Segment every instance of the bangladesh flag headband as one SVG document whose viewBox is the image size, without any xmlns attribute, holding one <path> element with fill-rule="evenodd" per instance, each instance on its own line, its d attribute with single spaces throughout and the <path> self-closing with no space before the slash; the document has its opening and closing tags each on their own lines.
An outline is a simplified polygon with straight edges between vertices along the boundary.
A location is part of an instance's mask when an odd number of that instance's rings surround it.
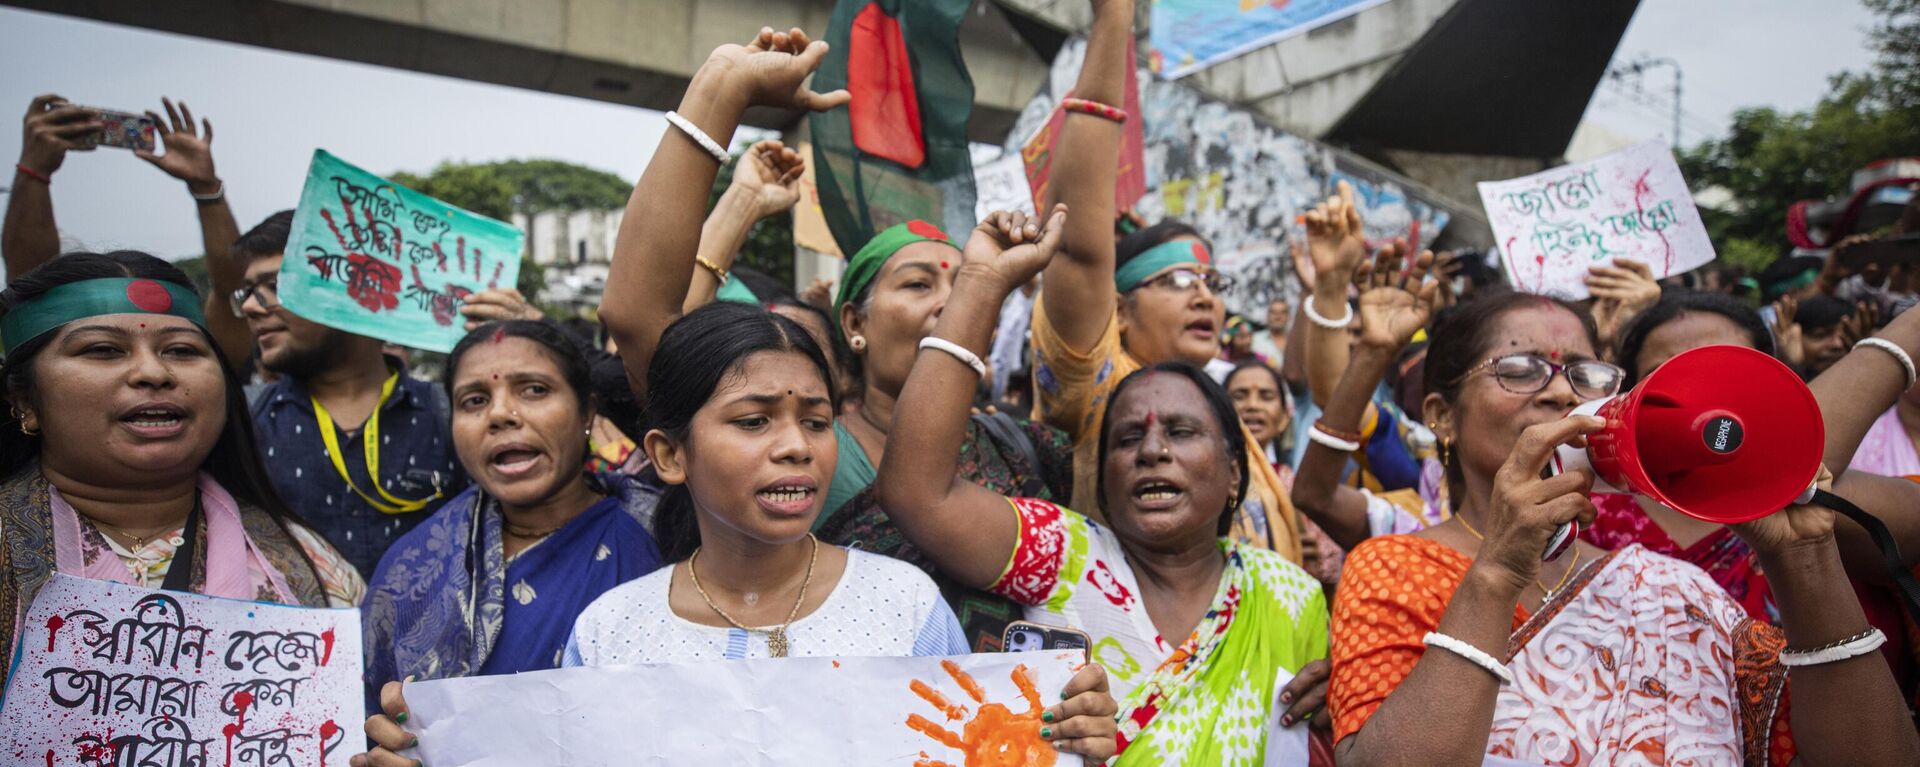
<svg viewBox="0 0 1920 767">
<path fill-rule="evenodd" d="M 101 278 L 70 283 L 53 288 L 40 296 L 16 306 L 0 318 L 0 358 L 26 343 L 75 320 L 111 314 L 150 314 L 176 316 L 192 322 L 204 330 L 206 325 L 198 297 L 191 288 L 169 282 L 135 278 Z"/>
<path fill-rule="evenodd" d="M 1212 259 L 1205 245 L 1198 240 L 1182 239 L 1164 242 L 1141 253 L 1120 267 L 1115 274 L 1115 284 L 1117 292 L 1126 293 L 1138 287 L 1146 279 L 1156 273 L 1171 266 L 1182 265 L 1209 266 Z"/>
</svg>

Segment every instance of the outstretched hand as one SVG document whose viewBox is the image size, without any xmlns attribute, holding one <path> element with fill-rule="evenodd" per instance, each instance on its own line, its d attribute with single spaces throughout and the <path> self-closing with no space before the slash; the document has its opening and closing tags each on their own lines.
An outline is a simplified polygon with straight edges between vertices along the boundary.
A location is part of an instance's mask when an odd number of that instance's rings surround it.
<svg viewBox="0 0 1920 767">
<path fill-rule="evenodd" d="M 779 141 L 770 139 L 758 142 L 737 160 L 730 186 L 751 196 L 755 204 L 755 218 L 763 218 L 781 213 L 794 207 L 800 200 L 800 181 L 805 169 L 804 160 L 799 154 Z"/>
<path fill-rule="evenodd" d="M 1437 280 L 1426 279 L 1435 257 L 1431 251 L 1422 251 L 1403 273 L 1402 264 L 1410 247 L 1404 240 L 1396 240 L 1382 249 L 1371 264 L 1361 263 L 1354 282 L 1361 291 L 1359 299 L 1360 343 L 1372 347 L 1397 351 L 1406 345 L 1431 317 L 1440 296 L 1440 286 Z"/>
<path fill-rule="evenodd" d="M 851 94 L 843 89 L 822 94 L 814 92 L 807 84 L 808 78 L 820 65 L 829 49 L 828 42 L 812 40 L 798 27 L 779 33 L 768 26 L 746 45 L 727 44 L 716 49 L 709 57 L 709 64 L 722 64 L 729 84 L 745 98 L 745 106 L 764 106 L 796 110 L 823 111 L 845 105 L 851 101 Z"/>
<path fill-rule="evenodd" d="M 1595 299 L 1592 310 L 1603 348 L 1612 348 L 1635 317 L 1660 299 L 1661 291 L 1647 263 L 1630 259 L 1615 259 L 1612 266 L 1592 266 L 1585 278 L 1585 283 Z"/>
<path fill-rule="evenodd" d="M 1067 206 L 1057 203 L 1044 223 L 1019 211 L 1002 211 L 991 213 L 973 231 L 963 249 L 962 268 L 964 272 L 991 277 L 998 286 L 1009 292 L 1029 282 L 1043 270 L 1058 251 L 1067 213 Z"/>
<path fill-rule="evenodd" d="M 43 176 L 50 176 L 62 166 L 66 152 L 80 148 L 79 139 L 90 132 L 98 131 L 103 127 L 96 113 L 88 109 L 71 105 L 58 95 L 48 94 L 33 99 L 23 120 L 23 141 L 19 163 Z"/>
<path fill-rule="evenodd" d="M 1308 233 L 1308 254 L 1316 275 L 1345 282 L 1354 271 L 1366 261 L 1367 253 L 1362 220 L 1355 201 L 1353 188 L 1347 181 L 1340 181 L 1337 193 L 1304 215 L 1303 219 Z"/>
<path fill-rule="evenodd" d="M 1791 296 L 1782 296 L 1773 303 L 1775 314 L 1772 328 L 1776 344 L 1776 349 L 1783 360 L 1796 367 L 1804 363 L 1802 344 L 1803 330 L 1795 320 L 1797 300 Z"/>
<path fill-rule="evenodd" d="M 135 149 L 136 155 L 175 178 L 186 182 L 195 193 L 210 194 L 218 189 L 219 182 L 210 146 L 213 139 L 213 131 L 210 121 L 203 118 L 197 130 L 194 117 L 184 100 L 177 105 L 163 96 L 162 103 L 167 115 L 165 120 L 158 113 L 148 110 L 145 115 L 154 120 L 165 155 L 161 155 L 146 149 Z"/>
</svg>

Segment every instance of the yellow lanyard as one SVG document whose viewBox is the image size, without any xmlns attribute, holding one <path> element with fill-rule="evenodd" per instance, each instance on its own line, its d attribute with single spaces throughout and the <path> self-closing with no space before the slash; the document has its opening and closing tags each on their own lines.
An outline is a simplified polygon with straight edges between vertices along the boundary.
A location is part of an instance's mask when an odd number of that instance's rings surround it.
<svg viewBox="0 0 1920 767">
<path fill-rule="evenodd" d="M 366 422 L 365 445 L 365 458 L 368 476 L 378 494 L 385 502 L 368 495 L 357 487 L 347 470 L 338 442 L 333 419 L 322 403 L 315 397 L 310 397 L 324 444 L 337 472 L 353 491 L 374 508 L 386 514 L 403 514 L 421 510 L 441 495 L 437 487 L 433 495 L 417 500 L 406 500 L 393 496 L 379 485 L 379 418 L 397 383 L 398 373 L 394 371 L 383 384 L 379 401 Z"/>
</svg>

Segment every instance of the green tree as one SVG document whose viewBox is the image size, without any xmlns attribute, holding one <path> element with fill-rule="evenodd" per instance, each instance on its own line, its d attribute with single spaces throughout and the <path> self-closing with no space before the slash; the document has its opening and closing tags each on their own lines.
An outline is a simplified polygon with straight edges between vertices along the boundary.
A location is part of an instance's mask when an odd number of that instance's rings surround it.
<svg viewBox="0 0 1920 767">
<path fill-rule="evenodd" d="M 442 163 L 424 176 L 401 171 L 388 176 L 394 182 L 489 217 L 506 220 L 516 213 L 531 215 L 550 210 L 610 209 L 623 207 L 633 185 L 611 173 L 556 160 L 515 160 L 489 163 Z M 545 291 L 544 272 L 524 253 L 517 289 L 534 301 Z"/>
<path fill-rule="evenodd" d="M 1920 0 L 1863 0 L 1881 19 L 1869 36 L 1879 52 L 1872 72 L 1844 73 L 1833 76 L 1831 92 L 1810 109 L 1790 113 L 1764 107 L 1739 110 L 1726 135 L 1703 142 L 1680 155 L 1681 169 L 1695 189 L 1720 186 L 1730 192 L 1735 203 L 1723 211 L 1704 211 L 1704 219 L 1725 260 L 1756 270 L 1786 252 L 1785 215 L 1791 205 L 1800 200 L 1825 198 L 1847 192 L 1851 172 L 1878 159 L 1920 154 Z"/>
</svg>

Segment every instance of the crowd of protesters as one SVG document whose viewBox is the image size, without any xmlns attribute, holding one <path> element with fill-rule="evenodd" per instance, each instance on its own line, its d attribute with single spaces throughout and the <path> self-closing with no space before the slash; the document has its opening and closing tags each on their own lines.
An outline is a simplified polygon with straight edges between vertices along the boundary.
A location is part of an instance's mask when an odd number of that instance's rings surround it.
<svg viewBox="0 0 1920 767">
<path fill-rule="evenodd" d="M 1643 497 L 1594 491 L 1591 471 L 1543 472 L 1558 445 L 1580 445 L 1605 424 L 1574 407 L 1625 392 L 1689 349 L 1729 344 L 1774 356 L 1804 376 L 1825 421 L 1821 484 L 1877 515 L 1920 565 L 1920 312 L 1920 286 L 1904 265 L 1845 268 L 1839 254 L 1882 233 L 1844 239 L 1828 255 L 1786 257 L 1753 277 L 1722 267 L 1662 282 L 1635 260 L 1595 265 L 1581 303 L 1507 289 L 1480 256 L 1364 239 L 1362 214 L 1345 184 L 1304 214 L 1294 282 L 1260 317 L 1228 316 L 1207 238 L 1178 220 L 1117 228 L 1113 197 L 1125 114 L 1114 109 L 1069 109 L 1040 214 L 996 212 L 965 233 L 914 220 L 883 230 L 849 257 L 839 281 L 796 293 L 732 264 L 754 223 L 794 206 L 805 158 L 770 139 L 740 155 L 728 191 L 709 206 L 718 157 L 750 107 L 830 111 L 852 98 L 806 85 L 828 48 L 800 30 L 763 30 L 743 45 L 721 45 L 696 72 L 626 208 L 598 321 L 583 335 L 508 288 L 472 294 L 461 308 L 468 329 L 435 381 L 410 370 L 405 351 L 298 316 L 276 293 L 293 211 L 239 228 L 214 161 L 212 122 L 169 100 L 155 114 L 162 151 L 138 156 L 184 184 L 202 229 L 211 288 L 145 252 L 61 253 L 49 186 L 98 115 L 49 94 L 30 104 L 1 243 L 10 280 L 0 298 L 0 532 L 0 649 L 19 644 L 21 613 L 53 572 L 220 596 L 363 611 L 370 749 L 355 765 L 414 765 L 403 681 L 595 666 L 767 657 L 942 656 L 998 650 L 1012 620 L 1077 629 L 1094 642 L 1089 661 L 1044 713 L 1038 736 L 1060 750 L 1127 765 L 1257 764 L 1274 727 L 1308 732 L 1316 764 L 1790 764 L 1919 764 L 1920 639 L 1867 532 L 1819 505 L 1794 505 L 1736 526 L 1702 521 Z M 1074 96 L 1094 105 L 1123 104 L 1135 4 L 1098 0 Z M 1566 522 L 1581 533 L 1558 557 L 1539 557 Z M 1918 202 L 1891 234 L 1920 231 Z"/>
</svg>

